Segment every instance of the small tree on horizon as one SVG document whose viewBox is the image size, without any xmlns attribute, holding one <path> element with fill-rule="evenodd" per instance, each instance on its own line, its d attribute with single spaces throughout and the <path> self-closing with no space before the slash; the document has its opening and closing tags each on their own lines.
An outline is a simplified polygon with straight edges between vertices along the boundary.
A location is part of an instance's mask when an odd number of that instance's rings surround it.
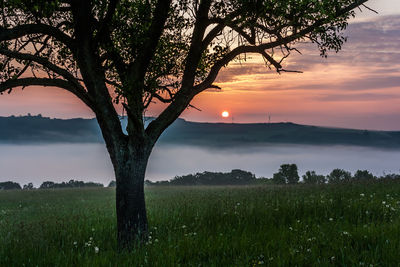
<svg viewBox="0 0 400 267">
<path fill-rule="evenodd" d="M 338 52 L 346 39 L 342 34 L 347 25 L 347 20 L 355 15 L 353 10 L 363 5 L 368 0 L 200 0 L 159 0 L 139 1 L 117 0 L 9 0 L 2 2 L 0 16 L 0 92 L 10 92 L 18 87 L 39 86 L 57 87 L 73 94 L 93 111 L 99 125 L 114 168 L 116 184 L 117 237 L 120 248 L 131 247 L 136 239 L 142 243 L 147 239 L 148 227 L 144 193 L 145 172 L 151 151 L 163 131 L 187 109 L 194 97 L 205 90 L 219 88 L 215 81 L 220 70 L 234 60 L 244 61 L 249 53 L 261 55 L 267 67 L 276 69 L 279 73 L 284 72 L 283 60 L 298 49 L 298 43 L 304 41 L 313 42 L 325 58 L 329 49 Z M 165 109 L 145 127 L 143 116 L 155 101 L 166 104 Z M 128 125 L 124 133 L 116 108 L 119 104 L 123 106 L 128 118 Z"/>
<path fill-rule="evenodd" d="M 296 164 L 282 164 L 280 167 L 279 171 L 273 175 L 273 181 L 278 184 L 297 184 L 299 180 L 298 169 Z"/>
<path fill-rule="evenodd" d="M 371 181 L 375 179 L 374 175 L 367 170 L 357 170 L 353 177 L 354 180 L 359 181 Z"/>
<path fill-rule="evenodd" d="M 334 169 L 327 177 L 328 183 L 336 184 L 338 183 L 349 182 L 351 179 L 351 173 L 342 169 Z"/>
<path fill-rule="evenodd" d="M 323 175 L 318 175 L 314 172 L 316 171 L 308 171 L 302 176 L 304 184 L 325 184 L 326 182 L 326 177 Z"/>
</svg>

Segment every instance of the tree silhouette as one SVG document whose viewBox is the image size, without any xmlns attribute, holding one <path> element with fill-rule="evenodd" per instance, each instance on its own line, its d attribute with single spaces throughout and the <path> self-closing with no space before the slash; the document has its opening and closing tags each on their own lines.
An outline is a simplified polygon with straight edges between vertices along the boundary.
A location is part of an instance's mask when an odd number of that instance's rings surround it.
<svg viewBox="0 0 400 267">
<path fill-rule="evenodd" d="M 326 183 L 326 179 L 324 175 L 319 175 L 314 172 L 316 171 L 308 171 L 302 176 L 304 184 L 324 184 Z"/>
<path fill-rule="evenodd" d="M 351 173 L 342 169 L 334 169 L 327 177 L 329 183 L 333 183 L 334 184 L 336 183 L 349 182 L 352 176 L 351 177 Z"/>
<path fill-rule="evenodd" d="M 148 228 L 143 186 L 146 167 L 152 148 L 163 131 L 185 110 L 196 95 L 210 88 L 219 88 L 214 82 L 220 70 L 233 60 L 244 60 L 247 53 L 255 53 L 262 56 L 267 67 L 274 68 L 279 72 L 285 71 L 281 62 L 294 51 L 298 51 L 297 43 L 308 40 L 316 44 L 322 56 L 326 56 L 328 50 L 339 51 L 345 40 L 341 33 L 347 27 L 347 20 L 355 14 L 353 9 L 362 6 L 367 0 L 213 0 L 150 0 L 146 1 L 110 0 L 2 0 L 0 27 L 0 92 L 10 92 L 17 87 L 38 86 L 57 87 L 71 92 L 93 111 L 100 126 L 115 172 L 118 240 L 121 247 L 130 247 L 135 239 L 146 240 Z M 165 103 L 167 107 L 146 128 L 144 124 L 144 113 L 154 101 Z M 127 133 L 123 132 L 116 108 L 118 104 L 123 105 L 128 118 Z"/>
<path fill-rule="evenodd" d="M 273 179 L 275 183 L 282 184 L 297 184 L 299 180 L 298 169 L 296 164 L 282 164 L 280 167 L 279 171 L 273 175 Z"/>
</svg>

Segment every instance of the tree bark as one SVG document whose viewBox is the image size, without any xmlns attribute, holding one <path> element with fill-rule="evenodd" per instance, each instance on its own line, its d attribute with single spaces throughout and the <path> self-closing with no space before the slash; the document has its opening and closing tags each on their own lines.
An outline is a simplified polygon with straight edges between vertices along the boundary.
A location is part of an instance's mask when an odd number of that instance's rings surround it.
<svg viewBox="0 0 400 267">
<path fill-rule="evenodd" d="M 128 145 L 122 148 L 117 152 L 118 154 L 113 163 L 116 177 L 116 201 L 117 223 L 117 237 L 119 249 L 131 249 L 134 245 L 139 245 L 147 240 L 148 234 L 148 225 L 145 202 L 144 185 L 145 174 L 150 153 L 144 144 L 138 143 L 134 145 Z"/>
</svg>

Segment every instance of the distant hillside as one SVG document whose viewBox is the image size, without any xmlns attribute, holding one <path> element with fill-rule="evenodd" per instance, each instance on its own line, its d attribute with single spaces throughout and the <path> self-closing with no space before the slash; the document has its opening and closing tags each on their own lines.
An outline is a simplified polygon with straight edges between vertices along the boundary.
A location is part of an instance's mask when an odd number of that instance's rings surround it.
<svg viewBox="0 0 400 267">
<path fill-rule="evenodd" d="M 205 123 L 189 122 L 179 118 L 160 138 L 160 143 L 203 145 L 216 147 L 221 146 L 244 145 L 262 143 L 280 143 L 326 145 L 350 145 L 400 148 L 400 132 L 359 130 L 308 126 L 291 123 L 273 123 L 241 124 L 219 123 Z M 43 142 L 50 143 L 61 142 L 84 143 L 90 142 L 94 143 L 103 142 L 99 128 L 95 119 L 72 119 L 66 120 L 45 118 L 40 116 L 26 116 L 22 117 L 0 117 L 0 143 L 34 143 Z"/>
</svg>

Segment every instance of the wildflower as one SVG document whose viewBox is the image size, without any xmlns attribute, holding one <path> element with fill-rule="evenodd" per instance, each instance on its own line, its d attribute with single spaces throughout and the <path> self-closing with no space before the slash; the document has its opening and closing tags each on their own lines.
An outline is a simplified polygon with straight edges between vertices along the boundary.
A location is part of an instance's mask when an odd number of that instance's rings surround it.
<svg viewBox="0 0 400 267">
<path fill-rule="evenodd" d="M 187 228 L 187 226 L 185 225 L 183 225 L 182 228 L 183 229 Z"/>
<path fill-rule="evenodd" d="M 93 239 L 93 237 L 90 237 L 89 240 L 92 241 Z"/>
<path fill-rule="evenodd" d="M 288 227 L 290 228 L 288 229 L 292 231 L 294 229 L 292 227 Z"/>
<path fill-rule="evenodd" d="M 239 201 L 236 205 L 239 206 L 241 205 Z"/>
<path fill-rule="evenodd" d="M 363 197 L 366 195 L 363 193 L 361 193 L 360 196 Z"/>
<path fill-rule="evenodd" d="M 331 259 L 331 261 L 334 261 L 335 260 L 335 256 L 332 256 Z"/>
<path fill-rule="evenodd" d="M 92 230 L 93 233 L 95 230 L 95 228 L 90 229 Z"/>
<path fill-rule="evenodd" d="M 76 246 L 77 245 L 77 241 L 74 241 L 73 244 L 74 245 Z"/>
<path fill-rule="evenodd" d="M 160 241 L 157 239 L 155 239 L 154 242 L 158 243 Z"/>
<path fill-rule="evenodd" d="M 342 234 L 348 236 L 350 236 L 350 233 L 346 231 L 343 231 Z"/>
<path fill-rule="evenodd" d="M 307 249 L 307 252 L 311 252 L 311 249 Z"/>
<path fill-rule="evenodd" d="M 94 250 L 96 254 L 99 253 L 99 248 L 98 247 L 94 247 Z"/>
<path fill-rule="evenodd" d="M 329 221 L 333 221 L 333 218 L 329 218 Z"/>
<path fill-rule="evenodd" d="M 382 204 L 385 205 L 386 203 L 386 201 L 382 201 Z"/>
</svg>

